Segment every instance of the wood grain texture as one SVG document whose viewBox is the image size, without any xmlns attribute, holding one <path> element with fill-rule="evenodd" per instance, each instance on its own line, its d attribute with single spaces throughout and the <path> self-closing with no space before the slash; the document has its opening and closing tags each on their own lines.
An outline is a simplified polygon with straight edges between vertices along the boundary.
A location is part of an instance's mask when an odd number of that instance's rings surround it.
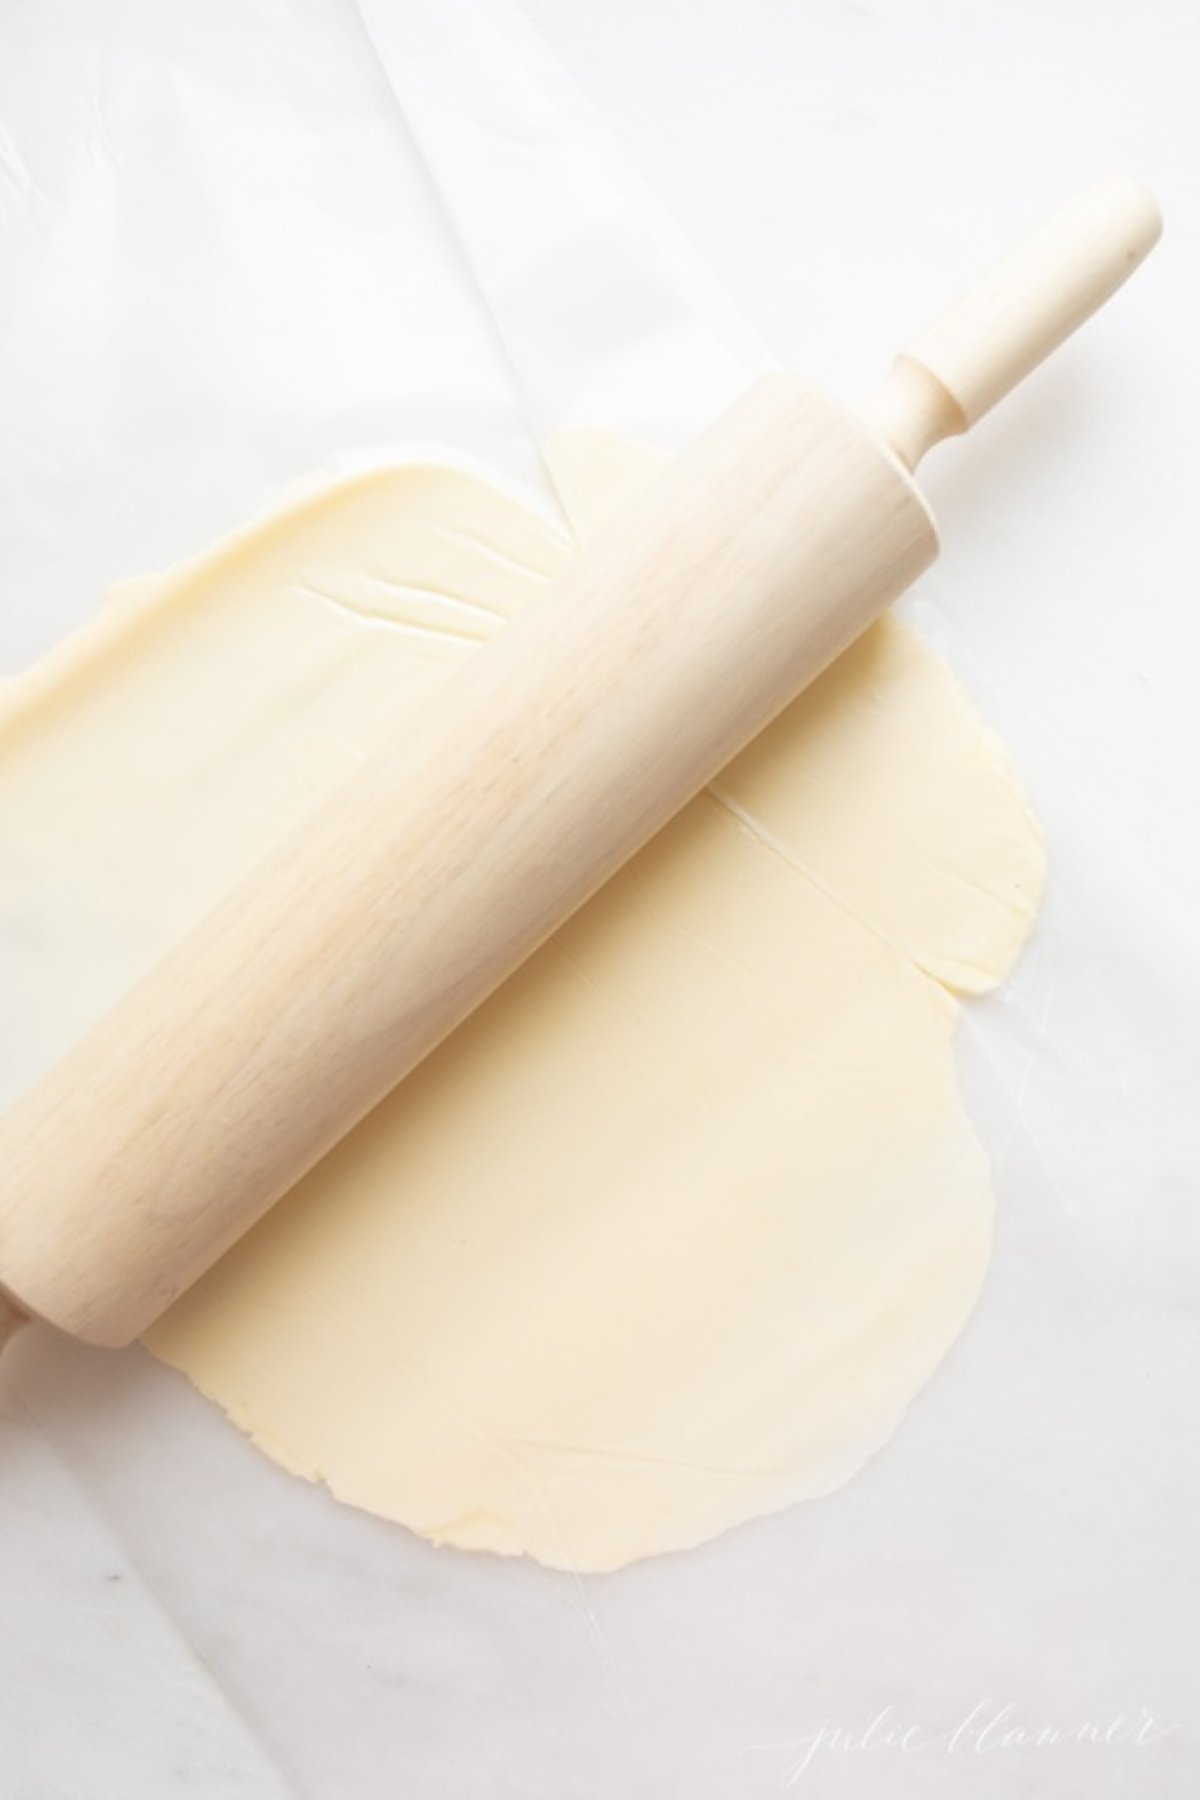
<svg viewBox="0 0 1200 1800">
<path fill-rule="evenodd" d="M 0 1277 L 22 1303 L 79 1337 L 112 1345 L 134 1338 L 844 648 L 934 557 L 937 542 L 928 511 L 904 468 L 853 417 L 791 376 L 761 381 L 655 484 L 615 533 L 579 558 L 560 585 L 469 661 L 422 730 L 387 744 L 248 882 L 0 1121 Z"/>
</svg>

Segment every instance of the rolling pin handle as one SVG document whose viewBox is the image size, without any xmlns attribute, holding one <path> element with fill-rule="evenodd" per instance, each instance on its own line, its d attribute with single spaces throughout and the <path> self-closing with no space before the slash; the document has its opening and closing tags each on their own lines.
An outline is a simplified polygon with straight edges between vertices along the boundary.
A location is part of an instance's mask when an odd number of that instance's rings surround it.
<svg viewBox="0 0 1200 1800">
<path fill-rule="evenodd" d="M 868 424 L 912 470 L 932 445 L 972 426 L 1086 320 L 1124 283 L 1161 235 L 1161 215 L 1152 195 L 1129 177 L 1111 177 L 1092 186 L 1033 234 L 898 356 L 887 379 L 863 411 Z"/>
</svg>

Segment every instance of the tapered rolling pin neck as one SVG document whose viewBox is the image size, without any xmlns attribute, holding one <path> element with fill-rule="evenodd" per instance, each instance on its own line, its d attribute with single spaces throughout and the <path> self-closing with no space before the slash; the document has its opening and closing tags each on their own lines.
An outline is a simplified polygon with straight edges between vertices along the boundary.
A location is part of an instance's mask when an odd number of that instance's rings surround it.
<svg viewBox="0 0 1200 1800">
<path fill-rule="evenodd" d="M 972 426 L 1103 304 L 1142 261 L 1161 235 L 1161 214 L 1151 194 L 1128 177 L 1112 177 L 1093 186 L 1034 233 L 898 356 L 888 377 L 862 411 L 869 426 L 912 470 L 933 445 Z"/>
<path fill-rule="evenodd" d="M 28 1322 L 28 1317 L 0 1290 L 0 1353 L 2 1353 L 10 1339 Z"/>
</svg>

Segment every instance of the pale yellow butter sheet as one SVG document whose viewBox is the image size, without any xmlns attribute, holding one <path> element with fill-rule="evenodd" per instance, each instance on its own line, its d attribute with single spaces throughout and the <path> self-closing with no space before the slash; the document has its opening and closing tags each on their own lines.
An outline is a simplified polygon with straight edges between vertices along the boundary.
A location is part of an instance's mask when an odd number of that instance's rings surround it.
<svg viewBox="0 0 1200 1800">
<path fill-rule="evenodd" d="M 836 1487 L 882 1444 L 967 1317 L 987 1261 L 992 1209 L 987 1168 L 955 1089 L 952 989 L 980 993 L 1002 978 L 1029 930 L 1042 880 L 1041 843 L 1007 760 L 944 667 L 906 626 L 885 618 L 150 1333 L 150 1348 L 184 1370 L 278 1461 L 433 1539 L 593 1570 L 694 1543 L 744 1518 Z M 0 1068 L 9 1093 L 50 1061 L 281 837 L 565 563 L 572 538 L 481 477 L 447 465 L 411 464 L 316 489 L 187 565 L 118 589 L 89 626 L 29 673 L 0 686 L 0 986 L 6 1015 L 22 1025 Z M 657 462 L 650 453 L 589 433 L 558 442 L 550 463 L 574 529 L 585 536 Z"/>
</svg>

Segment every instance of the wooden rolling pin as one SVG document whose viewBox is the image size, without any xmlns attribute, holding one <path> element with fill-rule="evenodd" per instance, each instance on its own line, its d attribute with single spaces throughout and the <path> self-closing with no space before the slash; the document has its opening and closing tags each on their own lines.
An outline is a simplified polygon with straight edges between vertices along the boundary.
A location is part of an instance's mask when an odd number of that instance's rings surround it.
<svg viewBox="0 0 1200 1800">
<path fill-rule="evenodd" d="M 1134 182 L 1115 178 L 1088 192 L 1026 243 L 897 360 L 880 394 L 858 418 L 788 374 L 768 376 L 749 390 L 541 600 L 478 653 L 446 687 L 422 734 L 405 727 L 0 1121 L 0 1339 L 30 1315 L 97 1344 L 122 1345 L 142 1331 L 855 638 L 936 556 L 935 525 L 910 473 L 930 445 L 971 425 L 1116 290 L 1159 237 L 1157 206 Z"/>
</svg>

